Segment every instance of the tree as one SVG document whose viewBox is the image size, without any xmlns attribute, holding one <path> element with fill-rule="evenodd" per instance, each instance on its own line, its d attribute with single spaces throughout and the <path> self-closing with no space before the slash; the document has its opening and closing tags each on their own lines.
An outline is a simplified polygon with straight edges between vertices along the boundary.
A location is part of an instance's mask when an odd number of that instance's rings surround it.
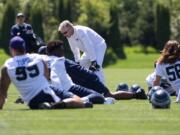
<svg viewBox="0 0 180 135">
<path fill-rule="evenodd" d="M 109 30 L 109 44 L 112 48 L 115 53 L 118 57 L 118 58 L 125 59 L 126 57 L 126 56 L 123 49 L 123 44 L 121 42 L 120 38 L 121 34 L 120 36 L 119 23 L 119 18 L 118 9 L 119 11 L 118 7 L 118 3 L 113 1 L 112 3 L 111 1 L 110 8 L 110 25 L 111 23 Z"/>
<path fill-rule="evenodd" d="M 77 19 L 77 15 L 79 11 L 79 8 L 78 10 L 79 6 L 78 8 L 77 5 L 79 2 L 79 0 L 58 0 L 57 3 L 57 17 L 59 21 L 67 20 L 71 21 L 75 21 L 73 20 Z"/>
<path fill-rule="evenodd" d="M 124 44 L 133 45 L 131 44 L 135 42 L 137 38 L 136 27 L 135 28 L 139 15 L 139 11 L 140 9 L 138 3 L 140 2 L 136 0 L 121 0 L 119 6 L 120 7 L 119 12 L 119 25 L 121 32 L 121 42 Z"/>
<path fill-rule="evenodd" d="M 169 7 L 164 4 L 159 2 L 158 4 L 157 2 L 156 13 L 156 32 L 157 44 L 157 48 L 158 50 L 162 50 L 165 43 L 169 40 L 171 31 L 170 30 L 170 14 Z"/>
<path fill-rule="evenodd" d="M 34 2 L 31 9 L 31 15 L 30 13 L 31 17 L 31 22 L 34 32 L 43 39 L 44 39 L 43 24 L 43 23 L 42 8 L 40 7 L 39 6 L 38 2 Z"/>
<path fill-rule="evenodd" d="M 10 32 L 11 28 L 14 23 L 16 11 L 15 10 L 14 2 L 13 2 L 9 0 L 6 5 L 5 7 L 5 11 L 3 17 L 1 27 L 1 34 L 0 32 L 1 36 L 0 34 L 1 39 L 0 39 L 2 46 L 5 51 L 6 52 L 8 53 L 9 52 L 8 47 L 9 42 L 10 38 Z"/>
<path fill-rule="evenodd" d="M 155 22 L 154 5 L 154 1 L 152 0 L 147 0 L 145 1 L 141 1 L 141 3 L 139 2 L 140 11 L 139 12 L 139 16 L 136 24 L 137 32 L 136 30 L 137 39 L 140 44 L 142 44 L 142 45 L 144 49 L 145 54 L 146 52 L 146 50 L 148 46 L 152 46 L 155 47 L 156 40 L 155 35 Z"/>
<path fill-rule="evenodd" d="M 108 40 L 107 32 L 109 27 L 109 3 L 108 1 L 90 0 L 80 0 L 78 7 L 80 8 L 79 11 L 80 12 L 79 17 L 77 21 L 77 23 L 90 27 L 96 31 L 107 40 Z"/>
<path fill-rule="evenodd" d="M 180 1 L 178 0 L 170 0 L 170 5 L 171 11 L 170 9 L 171 17 L 171 38 L 176 40 L 180 41 L 180 26 L 179 28 L 180 24 L 180 15 L 179 17 L 180 11 Z"/>
</svg>

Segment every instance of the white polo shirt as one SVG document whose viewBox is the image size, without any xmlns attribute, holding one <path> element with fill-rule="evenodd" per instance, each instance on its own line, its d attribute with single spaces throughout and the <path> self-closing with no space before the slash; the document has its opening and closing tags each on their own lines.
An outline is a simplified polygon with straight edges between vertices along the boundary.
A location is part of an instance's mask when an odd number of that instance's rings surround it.
<svg viewBox="0 0 180 135">
<path fill-rule="evenodd" d="M 67 38 L 71 49 L 74 55 L 75 61 L 77 61 L 77 63 L 80 59 L 80 51 L 84 53 L 85 53 L 86 56 L 89 57 L 90 61 L 98 60 L 97 59 L 97 53 L 99 53 L 100 49 L 97 48 L 101 48 L 102 44 L 103 46 L 106 45 L 105 42 L 105 40 L 98 34 L 93 30 L 90 28 L 85 26 L 81 26 L 77 25 L 78 26 L 73 26 L 74 30 L 74 34 L 69 38 Z"/>
</svg>

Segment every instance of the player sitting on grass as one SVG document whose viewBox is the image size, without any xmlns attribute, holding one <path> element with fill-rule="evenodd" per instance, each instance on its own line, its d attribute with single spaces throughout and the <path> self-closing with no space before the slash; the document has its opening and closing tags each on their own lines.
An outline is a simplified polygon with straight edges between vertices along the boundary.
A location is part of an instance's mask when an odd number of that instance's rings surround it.
<svg viewBox="0 0 180 135">
<path fill-rule="evenodd" d="M 81 97 L 85 97 L 84 100 L 88 100 L 93 103 L 99 104 L 103 104 L 104 102 L 104 97 L 100 94 L 91 89 L 89 89 L 85 87 L 78 85 L 74 84 L 72 80 L 71 81 L 71 77 L 67 74 L 64 62 L 65 62 L 65 58 L 61 56 L 59 49 L 59 42 L 49 42 L 47 45 L 47 51 L 50 59 L 52 60 L 50 64 L 50 82 L 51 82 L 53 86 L 63 89 L 63 90 L 71 92 Z"/>
<path fill-rule="evenodd" d="M 55 51 L 59 58 L 63 59 L 63 60 L 65 64 L 65 68 L 68 74 L 71 78 L 74 83 L 85 87 L 88 88 L 92 89 L 97 92 L 104 95 L 106 97 L 111 97 L 117 99 L 115 100 L 126 99 L 130 99 L 134 98 L 139 99 L 147 99 L 147 97 L 143 89 L 140 89 L 134 93 L 135 92 L 119 91 L 115 92 L 111 92 L 99 79 L 97 75 L 90 71 L 84 68 L 75 62 L 64 58 L 64 54 L 63 43 L 64 42 L 56 40 L 58 41 L 51 41 L 46 45 L 49 45 L 49 47 L 47 47 L 49 51 L 51 50 Z M 39 49 L 40 51 L 40 53 L 46 53 L 46 47 L 43 47 Z M 48 63 L 50 63 L 55 60 L 51 59 L 46 59 L 45 61 Z"/>
<path fill-rule="evenodd" d="M 173 88 L 165 77 L 161 77 L 160 83 L 160 87 L 161 87 L 166 91 L 172 96 L 175 96 L 176 94 L 175 90 Z M 156 75 L 155 70 L 153 73 L 149 74 L 146 78 L 146 82 L 148 86 L 148 93 L 149 93 L 151 88 L 153 87 L 153 83 L 156 77 Z M 156 68 L 157 61 L 155 61 L 154 64 L 154 68 Z"/>
<path fill-rule="evenodd" d="M 163 76 L 160 81 L 160 86 L 172 96 L 175 96 L 176 94 L 175 90 L 173 88 L 169 83 L 167 80 L 167 78 L 166 80 Z M 153 83 L 156 77 L 156 75 L 154 71 L 153 73 L 149 74 L 146 78 L 146 82 L 148 86 L 148 91 L 153 87 Z"/>
<path fill-rule="evenodd" d="M 155 70 L 155 74 L 156 74 L 153 84 L 153 86 L 159 86 L 162 77 L 165 77 L 170 84 L 176 92 L 177 98 L 176 97 L 176 102 L 180 103 L 180 45 L 177 41 L 173 40 L 169 40 L 165 45 L 163 49 L 159 58 L 158 58 Z"/>
<path fill-rule="evenodd" d="M 86 107 L 87 104 L 83 103 L 81 99 L 77 96 L 73 95 L 72 93 L 68 93 L 60 90 L 51 88 L 45 76 L 46 74 L 47 68 L 40 57 L 39 58 L 37 54 L 27 54 L 25 51 L 25 42 L 21 37 L 17 36 L 16 36 L 10 40 L 10 46 L 9 46 L 12 57 L 6 61 L 1 71 L 0 86 L 0 109 L 3 109 L 3 106 L 7 97 L 7 92 L 11 81 L 15 85 L 20 94 L 26 104 L 32 109 L 48 109 L 69 108 L 82 108 Z"/>
</svg>

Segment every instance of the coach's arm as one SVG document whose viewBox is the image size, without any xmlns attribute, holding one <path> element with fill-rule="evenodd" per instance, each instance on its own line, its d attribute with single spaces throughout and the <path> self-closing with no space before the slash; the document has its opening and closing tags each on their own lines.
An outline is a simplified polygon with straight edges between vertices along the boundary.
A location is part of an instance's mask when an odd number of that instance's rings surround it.
<svg viewBox="0 0 180 135">
<path fill-rule="evenodd" d="M 2 67 L 1 71 L 0 86 L 0 109 L 3 109 L 3 106 L 7 97 L 7 91 L 9 87 L 10 83 L 11 82 L 9 77 L 7 73 L 7 68 L 6 67 Z"/>
</svg>

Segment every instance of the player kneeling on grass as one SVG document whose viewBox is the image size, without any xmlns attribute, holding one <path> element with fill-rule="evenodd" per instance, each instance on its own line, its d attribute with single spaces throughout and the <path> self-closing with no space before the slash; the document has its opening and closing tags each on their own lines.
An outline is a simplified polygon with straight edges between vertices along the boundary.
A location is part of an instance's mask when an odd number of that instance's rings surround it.
<svg viewBox="0 0 180 135">
<path fill-rule="evenodd" d="M 72 94 L 55 89 L 51 88 L 45 76 L 46 74 L 47 67 L 46 66 L 42 61 L 40 57 L 39 58 L 37 54 L 27 54 L 25 51 L 25 43 L 23 39 L 18 36 L 16 36 L 10 40 L 10 46 L 9 46 L 12 57 L 6 61 L 1 71 L 0 86 L 0 109 L 3 109 L 3 106 L 7 97 L 7 92 L 11 81 L 16 87 L 20 93 L 25 103 L 32 109 L 48 109 L 69 108 L 83 108 L 87 106 L 92 108 L 92 105 L 87 104 L 83 102 L 82 101 L 79 97 Z"/>
<path fill-rule="evenodd" d="M 100 80 L 96 74 L 84 68 L 80 65 L 68 59 L 65 59 L 64 62 L 66 71 L 71 78 L 74 83 L 85 87 L 91 89 L 92 89 L 97 92 L 104 95 L 106 97 L 111 97 L 116 99 L 117 100 L 126 99 L 130 99 L 134 98 L 139 99 L 147 99 L 147 97 L 143 89 L 139 89 L 139 90 L 135 92 L 127 91 L 123 91 L 111 92 Z M 64 52 L 63 45 L 62 41 L 50 41 L 50 42 L 46 44 L 53 44 L 55 49 L 53 50 L 58 50 L 58 53 L 59 57 L 63 57 L 64 60 Z M 46 47 L 44 47 L 39 49 L 39 53 L 44 54 L 48 53 L 47 52 Z M 51 63 L 51 60 L 49 59 L 44 60 L 48 63 Z"/>
</svg>

